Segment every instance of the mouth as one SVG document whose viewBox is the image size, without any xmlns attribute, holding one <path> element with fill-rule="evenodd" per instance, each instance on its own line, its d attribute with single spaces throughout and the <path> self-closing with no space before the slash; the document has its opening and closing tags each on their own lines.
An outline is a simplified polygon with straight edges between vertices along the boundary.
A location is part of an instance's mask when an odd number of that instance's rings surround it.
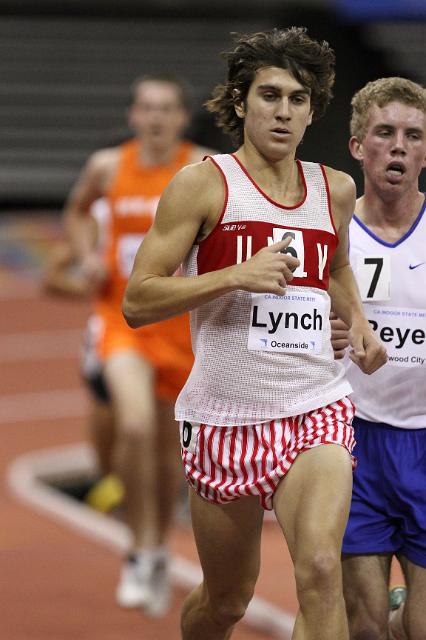
<svg viewBox="0 0 426 640">
<path fill-rule="evenodd" d="M 283 137 L 291 135 L 291 133 L 288 129 L 279 127 L 277 127 L 271 130 L 272 134 L 277 135 L 275 136 Z"/>
<path fill-rule="evenodd" d="M 158 135 L 162 134 L 164 130 L 162 126 L 160 125 L 151 125 L 149 128 L 149 132 L 153 135 Z"/>
<path fill-rule="evenodd" d="M 387 175 L 388 175 L 395 178 L 399 178 L 403 176 L 405 174 L 406 170 L 404 164 L 396 161 L 393 161 L 387 165 L 386 170 Z"/>
</svg>

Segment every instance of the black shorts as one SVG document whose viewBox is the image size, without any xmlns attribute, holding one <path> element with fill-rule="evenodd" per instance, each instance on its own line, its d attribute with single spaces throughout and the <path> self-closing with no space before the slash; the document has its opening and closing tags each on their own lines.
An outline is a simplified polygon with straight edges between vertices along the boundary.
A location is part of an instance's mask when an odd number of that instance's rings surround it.
<svg viewBox="0 0 426 640">
<path fill-rule="evenodd" d="M 90 372 L 82 371 L 82 377 L 95 399 L 99 401 L 105 403 L 109 403 L 111 400 L 111 396 L 103 372 L 102 368 Z"/>
</svg>

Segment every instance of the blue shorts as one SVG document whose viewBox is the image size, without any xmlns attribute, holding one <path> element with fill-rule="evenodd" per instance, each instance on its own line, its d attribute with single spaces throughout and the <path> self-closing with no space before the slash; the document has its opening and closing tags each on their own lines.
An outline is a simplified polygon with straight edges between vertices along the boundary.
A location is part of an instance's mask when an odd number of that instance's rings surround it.
<svg viewBox="0 0 426 640">
<path fill-rule="evenodd" d="M 404 429 L 392 427 L 382 423 L 374 423 L 355 417 L 353 421 L 356 443 L 355 452 L 358 462 L 354 475 L 353 495 L 349 519 L 343 542 L 343 553 L 361 555 L 365 554 L 400 553 L 413 563 L 426 568 L 426 429 Z"/>
</svg>

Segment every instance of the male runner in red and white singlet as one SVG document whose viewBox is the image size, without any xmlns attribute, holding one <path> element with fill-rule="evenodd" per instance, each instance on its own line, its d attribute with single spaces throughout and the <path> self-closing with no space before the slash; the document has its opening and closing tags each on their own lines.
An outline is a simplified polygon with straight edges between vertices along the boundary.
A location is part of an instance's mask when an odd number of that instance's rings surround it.
<svg viewBox="0 0 426 640">
<path fill-rule="evenodd" d="M 313 41 L 302 27 L 241 36 L 228 56 L 228 78 L 207 105 L 239 147 L 235 154 L 217 156 L 179 172 L 160 200 L 157 218 L 136 258 L 122 308 L 130 325 L 136 327 L 191 310 L 191 330 L 196 363 L 177 401 L 176 416 L 181 422 L 181 445 L 191 498 L 192 522 L 205 579 L 185 602 L 182 618 L 183 640 L 227 640 L 251 599 L 259 570 L 260 538 L 264 508 L 274 509 L 287 541 L 294 564 L 300 608 L 293 636 L 296 640 L 348 640 L 348 628 L 342 592 L 340 548 L 349 508 L 352 482 L 352 403 L 346 398 L 351 389 L 340 364 L 334 360 L 330 339 L 330 291 L 334 306 L 351 327 L 352 359 L 368 374 L 384 364 L 386 355 L 366 321 L 347 255 L 347 230 L 356 197 L 353 182 L 347 175 L 317 164 L 296 161 L 295 153 L 308 125 L 325 112 L 334 78 L 334 55 L 327 43 Z M 186 277 L 170 277 L 183 261 Z"/>
</svg>

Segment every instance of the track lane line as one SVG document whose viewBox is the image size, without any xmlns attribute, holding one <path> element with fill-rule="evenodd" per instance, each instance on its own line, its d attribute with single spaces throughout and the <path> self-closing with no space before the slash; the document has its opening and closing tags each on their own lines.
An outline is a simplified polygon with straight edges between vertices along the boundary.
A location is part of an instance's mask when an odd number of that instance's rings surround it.
<svg viewBox="0 0 426 640">
<path fill-rule="evenodd" d="M 91 447 L 87 442 L 74 445 L 40 450 L 24 454 L 15 459 L 8 467 L 6 476 L 8 485 L 15 496 L 34 509 L 60 522 L 65 523 L 78 533 L 83 534 L 122 556 L 128 548 L 129 536 L 126 525 L 98 512 L 66 495 L 46 484 L 47 479 L 51 481 L 55 478 L 75 477 L 76 474 L 93 474 L 96 466 Z M 250 603 L 243 622 L 277 640 L 290 640 L 295 620 L 293 616 L 262 598 L 255 596 Z M 202 574 L 199 566 L 180 556 L 173 556 L 171 566 L 172 581 L 178 586 L 190 591 L 200 583 Z"/>
</svg>

